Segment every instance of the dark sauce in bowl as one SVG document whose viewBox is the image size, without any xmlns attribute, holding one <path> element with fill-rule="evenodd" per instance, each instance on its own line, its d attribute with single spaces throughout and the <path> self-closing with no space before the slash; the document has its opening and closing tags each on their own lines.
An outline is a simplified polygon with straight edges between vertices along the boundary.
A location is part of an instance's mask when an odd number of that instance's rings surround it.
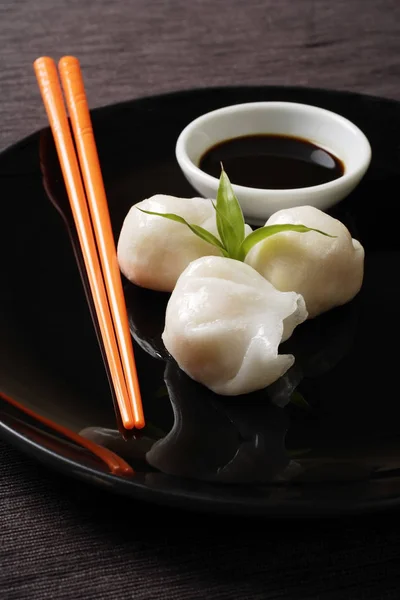
<svg viewBox="0 0 400 600">
<path fill-rule="evenodd" d="M 326 183 L 341 177 L 344 173 L 344 165 L 341 160 L 326 150 L 305 139 L 281 135 L 265 135 L 261 134 L 239 137 L 226 140 L 208 149 L 200 159 L 199 169 L 219 179 L 222 163 L 232 182 L 238 185 L 255 188 L 272 189 L 292 189 L 310 187 Z"/>
</svg>

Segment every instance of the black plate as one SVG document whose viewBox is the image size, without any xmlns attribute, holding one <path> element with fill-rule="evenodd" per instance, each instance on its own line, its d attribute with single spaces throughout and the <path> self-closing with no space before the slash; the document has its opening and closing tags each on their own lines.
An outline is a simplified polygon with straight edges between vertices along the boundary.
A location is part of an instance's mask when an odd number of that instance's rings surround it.
<svg viewBox="0 0 400 600">
<path fill-rule="evenodd" d="M 398 207 L 400 196 L 400 103 L 348 93 L 294 88 L 263 87 L 198 90 L 142 99 L 93 111 L 93 120 L 116 240 L 124 217 L 132 204 L 158 192 L 187 197 L 195 194 L 181 173 L 173 155 L 177 136 L 187 123 L 204 112 L 232 103 L 266 100 L 296 101 L 317 105 L 338 112 L 356 123 L 370 139 L 373 157 L 370 169 L 358 189 L 332 211 L 366 247 L 365 278 L 361 293 L 354 301 L 298 328 L 286 345 L 296 355 L 296 363 L 286 377 L 269 388 L 243 398 L 219 398 L 185 376 L 169 360 L 160 341 L 167 295 L 141 290 L 124 281 L 148 426 L 138 438 L 124 441 L 118 436 L 111 393 L 82 283 L 66 225 L 68 214 L 49 129 L 42 130 L 3 153 L 0 158 L 1 210 L 1 339 L 0 390 L 34 412 L 73 432 L 79 432 L 123 456 L 136 469 L 133 476 L 112 475 L 101 460 L 24 411 L 0 399 L 0 436 L 55 468 L 123 494 L 155 502 L 211 511 L 288 516 L 334 514 L 380 509 L 400 503 L 400 411 L 397 391 L 398 348 L 400 328 L 396 307 L 400 254 Z"/>
</svg>

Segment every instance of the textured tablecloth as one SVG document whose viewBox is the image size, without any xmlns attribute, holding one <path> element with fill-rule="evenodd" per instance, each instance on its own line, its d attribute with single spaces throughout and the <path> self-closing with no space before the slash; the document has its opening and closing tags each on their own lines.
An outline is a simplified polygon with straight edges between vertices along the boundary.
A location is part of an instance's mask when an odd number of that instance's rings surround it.
<svg viewBox="0 0 400 600">
<path fill-rule="evenodd" d="M 273 522 L 257 523 L 247 520 L 223 520 L 151 507 L 137 524 L 134 517 L 144 508 L 129 500 L 112 497 L 56 475 L 0 442 L 0 599 L 61 598 L 208 599 L 333 599 L 400 598 L 400 533 L 393 514 L 335 521 Z M 77 55 L 82 63 L 91 107 L 168 90 L 226 84 L 282 84 L 319 86 L 377 94 L 400 99 L 400 0 L 98 0 L 0 0 L 0 149 L 46 124 L 31 65 L 35 58 L 46 53 L 56 58 L 66 53 Z"/>
</svg>

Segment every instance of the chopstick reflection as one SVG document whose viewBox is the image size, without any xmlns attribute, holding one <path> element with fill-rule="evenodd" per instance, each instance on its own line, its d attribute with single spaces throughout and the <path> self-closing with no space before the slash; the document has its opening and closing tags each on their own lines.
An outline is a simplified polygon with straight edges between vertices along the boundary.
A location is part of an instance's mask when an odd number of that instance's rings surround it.
<svg viewBox="0 0 400 600">
<path fill-rule="evenodd" d="M 32 418 L 37 424 L 41 424 L 50 429 L 53 434 L 58 434 L 65 437 L 70 441 L 79 446 L 88 450 L 105 464 L 110 473 L 124 477 L 133 475 L 134 471 L 130 465 L 122 458 L 102 445 L 97 444 L 93 441 L 72 431 L 66 427 L 61 425 L 39 414 L 25 406 L 4 392 L 0 392 L 0 397 L 8 404 L 19 411 Z"/>
</svg>

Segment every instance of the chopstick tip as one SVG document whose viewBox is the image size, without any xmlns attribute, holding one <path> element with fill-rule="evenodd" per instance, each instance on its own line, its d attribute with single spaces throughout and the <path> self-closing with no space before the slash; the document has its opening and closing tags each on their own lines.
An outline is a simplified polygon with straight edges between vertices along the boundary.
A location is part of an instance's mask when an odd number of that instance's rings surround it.
<svg viewBox="0 0 400 600">
<path fill-rule="evenodd" d="M 79 60 L 75 57 L 71 55 L 68 55 L 61 57 L 58 63 L 59 70 L 60 69 L 67 69 L 68 67 L 75 66 L 79 66 Z"/>
<path fill-rule="evenodd" d="M 135 427 L 138 429 L 143 429 L 145 426 L 145 422 L 144 417 L 139 417 L 139 418 L 135 420 Z"/>
<path fill-rule="evenodd" d="M 131 430 L 135 428 L 135 421 L 131 418 L 125 415 L 121 415 L 122 422 L 123 426 L 126 430 Z"/>
<path fill-rule="evenodd" d="M 144 418 L 139 417 L 134 419 L 128 418 L 122 418 L 122 423 L 123 425 L 126 430 L 139 429 L 143 429 L 145 426 L 145 422 Z"/>
<path fill-rule="evenodd" d="M 38 64 L 44 62 L 53 61 L 53 59 L 51 57 L 47 56 L 41 56 L 36 59 L 35 60 L 33 64 Z"/>
<path fill-rule="evenodd" d="M 33 67 L 36 73 L 43 69 L 48 69 L 49 66 L 54 65 L 55 65 L 54 61 L 51 57 L 47 56 L 41 56 L 36 59 L 33 63 Z"/>
</svg>

